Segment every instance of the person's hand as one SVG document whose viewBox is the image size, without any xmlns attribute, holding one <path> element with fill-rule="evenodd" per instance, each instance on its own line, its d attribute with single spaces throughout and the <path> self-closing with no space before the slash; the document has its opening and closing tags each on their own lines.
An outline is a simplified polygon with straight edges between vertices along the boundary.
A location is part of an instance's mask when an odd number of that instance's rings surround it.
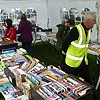
<svg viewBox="0 0 100 100">
<path fill-rule="evenodd" d="M 2 39 L 5 41 L 11 41 L 9 40 L 11 39 L 7 38 Z"/>
<path fill-rule="evenodd" d="M 60 66 L 62 71 L 66 72 L 65 71 L 65 67 L 64 66 Z"/>
<path fill-rule="evenodd" d="M 0 27 L 3 27 L 2 23 L 1 25 L 0 23 Z"/>
<path fill-rule="evenodd" d="M 65 55 L 66 55 L 64 51 L 62 49 L 62 54 Z"/>
<path fill-rule="evenodd" d="M 11 40 L 8 38 L 6 38 L 6 40 Z"/>
</svg>

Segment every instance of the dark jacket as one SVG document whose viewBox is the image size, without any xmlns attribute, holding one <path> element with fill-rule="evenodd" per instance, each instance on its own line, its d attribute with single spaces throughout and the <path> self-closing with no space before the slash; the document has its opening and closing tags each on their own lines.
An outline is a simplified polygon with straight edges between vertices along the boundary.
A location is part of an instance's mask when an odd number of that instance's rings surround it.
<svg viewBox="0 0 100 100">
<path fill-rule="evenodd" d="M 62 44 L 65 39 L 67 36 L 70 29 L 69 27 L 65 28 L 66 27 L 62 24 L 58 24 L 57 27 L 58 27 L 58 31 L 56 35 L 57 41 L 56 47 L 57 49 L 61 49 L 62 48 Z"/>
<path fill-rule="evenodd" d="M 66 53 L 68 48 L 72 41 L 74 41 L 78 39 L 79 35 L 79 33 L 76 27 L 73 27 L 69 33 L 69 35 L 67 36 L 62 44 L 62 48 L 65 53 Z M 81 24 L 84 28 L 86 35 L 86 37 L 89 29 L 87 28 L 86 27 L 83 23 L 83 21 Z"/>
<path fill-rule="evenodd" d="M 18 27 L 17 34 L 19 34 L 20 32 L 21 36 L 21 41 L 24 42 L 32 42 L 33 41 L 32 30 L 32 26 L 31 22 L 25 19 L 26 20 L 21 20 Z"/>
</svg>

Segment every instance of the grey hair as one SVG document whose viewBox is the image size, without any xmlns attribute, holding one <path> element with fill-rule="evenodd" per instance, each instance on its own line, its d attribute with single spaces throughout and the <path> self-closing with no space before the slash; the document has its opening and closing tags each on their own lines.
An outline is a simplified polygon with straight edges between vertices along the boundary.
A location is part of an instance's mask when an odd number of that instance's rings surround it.
<svg viewBox="0 0 100 100">
<path fill-rule="evenodd" d="M 96 16 L 95 12 L 89 11 L 87 11 L 84 16 L 83 18 L 85 19 L 83 20 L 88 19 L 95 18 Z"/>
</svg>

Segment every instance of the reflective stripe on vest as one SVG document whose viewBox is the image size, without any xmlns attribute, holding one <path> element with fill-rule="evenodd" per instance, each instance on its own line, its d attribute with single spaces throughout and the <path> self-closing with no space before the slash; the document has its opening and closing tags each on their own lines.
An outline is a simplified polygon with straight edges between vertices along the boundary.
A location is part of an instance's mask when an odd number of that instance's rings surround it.
<svg viewBox="0 0 100 100">
<path fill-rule="evenodd" d="M 86 44 L 83 45 L 77 44 L 73 41 L 73 42 L 70 43 L 76 47 L 83 48 L 87 47 L 88 49 L 88 44 L 84 45 Z"/>
<path fill-rule="evenodd" d="M 83 44 L 82 46 L 81 42 L 82 44 L 82 30 L 80 26 L 77 26 L 80 32 L 80 39 L 78 44 L 73 41 L 73 42 L 70 43 L 76 47 L 83 48 L 88 47 L 88 44 Z M 89 33 L 88 42 L 89 40 L 91 31 L 89 29 L 88 35 Z"/>
<path fill-rule="evenodd" d="M 71 55 L 67 53 L 67 57 L 68 57 L 74 60 L 83 60 L 83 57 L 76 57 Z"/>
<path fill-rule="evenodd" d="M 85 57 L 86 66 L 88 64 L 87 53 L 88 45 L 90 37 L 91 30 L 88 31 L 87 39 L 85 36 L 85 31 L 82 25 L 80 24 L 81 25 L 77 25 L 76 28 L 77 28 L 79 33 L 79 37 L 78 40 L 76 40 L 72 42 L 71 43 L 67 51 L 66 56 L 66 61 L 65 61 L 67 65 L 71 66 L 69 67 L 75 67 L 73 68 L 79 67 L 79 66 L 81 63 L 84 57 Z M 79 50 L 79 52 L 81 52 L 79 55 L 77 51 L 75 52 L 74 49 L 74 48 L 78 48 L 76 49 L 75 50 Z M 81 50 L 82 48 L 82 52 Z"/>
</svg>

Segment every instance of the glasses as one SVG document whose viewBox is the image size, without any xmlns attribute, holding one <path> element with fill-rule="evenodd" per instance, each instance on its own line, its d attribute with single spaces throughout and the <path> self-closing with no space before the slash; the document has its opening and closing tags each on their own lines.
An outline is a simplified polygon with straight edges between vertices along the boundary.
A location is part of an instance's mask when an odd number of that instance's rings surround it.
<svg viewBox="0 0 100 100">
<path fill-rule="evenodd" d="M 96 23 L 96 19 L 89 19 L 92 21 Z"/>
</svg>

